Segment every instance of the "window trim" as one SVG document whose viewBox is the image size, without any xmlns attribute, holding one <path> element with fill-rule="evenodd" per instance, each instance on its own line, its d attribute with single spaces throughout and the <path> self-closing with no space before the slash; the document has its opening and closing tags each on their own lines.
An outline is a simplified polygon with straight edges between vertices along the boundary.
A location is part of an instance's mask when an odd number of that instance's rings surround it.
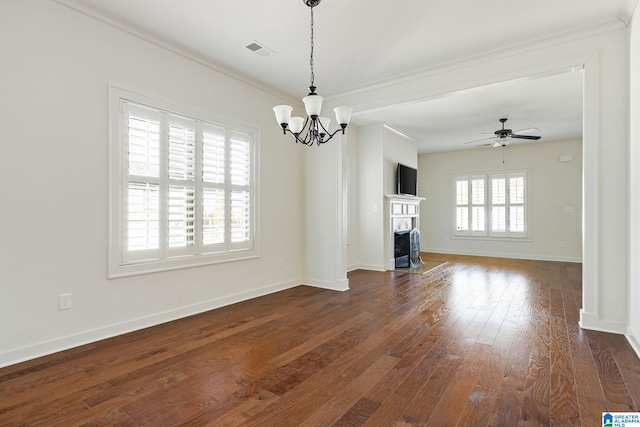
<svg viewBox="0 0 640 427">
<path fill-rule="evenodd" d="M 519 169 L 517 170 L 495 171 L 472 173 L 460 173 L 451 175 L 452 188 L 451 199 L 451 238 L 456 239 L 469 239 L 503 241 L 530 241 L 531 237 L 531 173 L 529 169 Z M 492 178 L 501 176 L 509 177 L 518 176 L 523 176 L 525 180 L 524 208 L 525 224 L 525 232 L 509 232 L 511 231 L 500 232 L 492 231 L 491 227 L 493 206 L 491 198 L 492 188 Z M 468 181 L 482 177 L 485 180 L 485 230 L 481 232 L 469 230 L 465 231 L 457 231 L 457 182 L 461 179 L 465 179 Z M 470 201 L 468 206 L 471 206 Z"/>
<path fill-rule="evenodd" d="M 108 84 L 108 145 L 109 149 L 108 164 L 109 181 L 108 250 L 108 270 L 107 275 L 108 279 L 205 265 L 260 258 L 260 190 L 259 185 L 260 133 L 259 128 L 209 112 L 200 110 L 153 96 L 142 94 Z M 232 242 L 228 242 L 225 251 L 199 254 L 177 255 L 159 259 L 123 262 L 125 227 L 124 198 L 126 194 L 128 157 L 125 147 L 126 143 L 125 138 L 126 127 L 121 119 L 122 100 L 185 117 L 189 117 L 234 131 L 251 134 L 253 151 L 251 194 L 252 214 L 251 222 L 253 243 L 251 249 L 237 248 Z M 197 150 L 202 151 L 201 145 L 197 144 Z M 202 214 L 197 212 L 196 217 Z"/>
</svg>

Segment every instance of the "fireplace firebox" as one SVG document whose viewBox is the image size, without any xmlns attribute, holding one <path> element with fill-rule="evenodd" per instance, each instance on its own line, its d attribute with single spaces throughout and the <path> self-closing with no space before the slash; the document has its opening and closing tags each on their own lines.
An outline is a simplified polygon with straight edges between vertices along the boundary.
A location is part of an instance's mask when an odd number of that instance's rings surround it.
<svg viewBox="0 0 640 427">
<path fill-rule="evenodd" d="M 415 228 L 411 230 L 395 231 L 394 234 L 394 248 L 395 268 L 413 268 L 417 267 L 421 264 L 420 253 L 420 232 Z"/>
</svg>

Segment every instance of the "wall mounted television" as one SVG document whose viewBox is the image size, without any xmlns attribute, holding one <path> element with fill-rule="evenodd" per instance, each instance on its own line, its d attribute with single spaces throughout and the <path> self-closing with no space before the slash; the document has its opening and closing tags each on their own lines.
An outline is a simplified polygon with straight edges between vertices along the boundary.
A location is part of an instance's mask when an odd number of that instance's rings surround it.
<svg viewBox="0 0 640 427">
<path fill-rule="evenodd" d="M 397 194 L 404 195 L 417 196 L 417 169 L 398 163 L 397 168 Z"/>
</svg>

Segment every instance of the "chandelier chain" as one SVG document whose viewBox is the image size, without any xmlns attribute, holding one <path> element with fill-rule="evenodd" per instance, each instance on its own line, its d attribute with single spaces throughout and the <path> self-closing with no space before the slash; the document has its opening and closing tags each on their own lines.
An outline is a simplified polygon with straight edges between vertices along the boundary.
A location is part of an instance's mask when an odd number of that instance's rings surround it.
<svg viewBox="0 0 640 427">
<path fill-rule="evenodd" d="M 311 72 L 310 77 L 310 86 L 314 86 L 314 22 L 313 7 L 311 7 L 311 12 L 310 17 L 311 15 L 310 30 L 310 68 Z"/>
</svg>

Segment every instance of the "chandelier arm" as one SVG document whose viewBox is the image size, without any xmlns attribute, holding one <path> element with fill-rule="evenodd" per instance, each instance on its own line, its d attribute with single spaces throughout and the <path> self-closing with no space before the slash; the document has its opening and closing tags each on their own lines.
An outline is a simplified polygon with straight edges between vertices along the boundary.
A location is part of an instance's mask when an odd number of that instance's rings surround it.
<svg viewBox="0 0 640 427">
<path fill-rule="evenodd" d="M 284 133 L 289 132 L 295 138 L 297 143 L 299 142 L 305 144 L 303 145 L 308 145 L 306 136 L 304 139 L 300 138 L 300 135 L 304 134 L 308 126 L 306 125 L 309 125 L 309 129 L 311 129 L 310 118 L 307 116 L 299 133 L 297 134 L 291 131 L 289 127 L 284 128 Z M 311 133 L 307 129 L 307 136 Z"/>
<path fill-rule="evenodd" d="M 337 130 L 330 134 L 329 135 L 323 142 L 326 142 L 333 138 L 338 132 L 342 132 L 343 136 L 345 134 L 344 129 L 337 129 Z"/>
</svg>

